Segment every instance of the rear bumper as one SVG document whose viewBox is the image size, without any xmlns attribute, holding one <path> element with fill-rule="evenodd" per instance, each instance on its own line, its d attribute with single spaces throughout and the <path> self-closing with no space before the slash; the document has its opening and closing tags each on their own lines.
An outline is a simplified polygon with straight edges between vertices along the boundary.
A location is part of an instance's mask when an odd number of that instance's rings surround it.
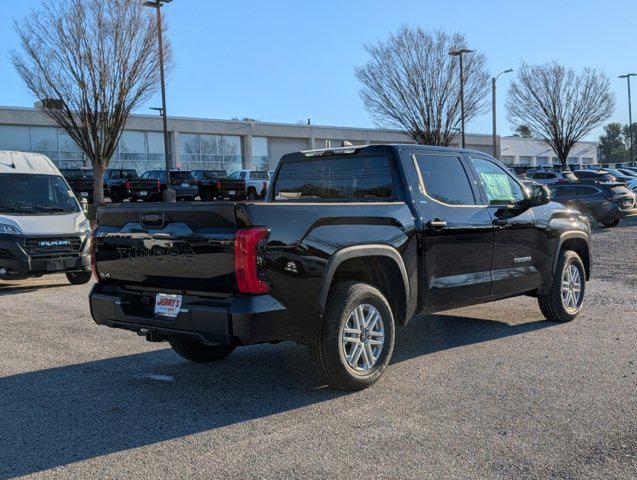
<svg viewBox="0 0 637 480">
<path fill-rule="evenodd" d="M 282 324 L 282 319 L 286 317 L 287 310 L 270 295 L 219 298 L 194 295 L 184 295 L 181 311 L 175 319 L 154 315 L 154 306 L 155 292 L 144 291 L 100 284 L 95 284 L 90 295 L 90 305 L 92 317 L 97 324 L 143 333 L 154 332 L 167 336 L 177 336 L 191 338 L 210 344 L 238 345 L 252 344 L 285 339 L 286 334 L 266 327 L 275 324 Z"/>
</svg>

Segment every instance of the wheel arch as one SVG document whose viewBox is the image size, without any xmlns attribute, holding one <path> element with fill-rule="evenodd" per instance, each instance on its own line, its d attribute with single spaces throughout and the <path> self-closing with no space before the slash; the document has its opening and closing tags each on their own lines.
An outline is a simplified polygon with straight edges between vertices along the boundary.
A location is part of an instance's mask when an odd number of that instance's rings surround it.
<svg viewBox="0 0 637 480">
<path fill-rule="evenodd" d="M 334 285 L 342 281 L 351 280 L 359 280 L 371 284 L 380 290 L 386 297 L 392 308 L 396 323 L 405 323 L 407 312 L 407 306 L 411 291 L 406 268 L 402 257 L 396 249 L 387 245 L 362 245 L 343 248 L 335 253 L 330 259 L 323 274 L 317 302 L 317 309 L 320 314 L 324 313 L 330 293 Z"/>
<path fill-rule="evenodd" d="M 590 240 L 589 236 L 584 232 L 567 232 L 561 236 L 552 265 L 552 273 L 554 273 L 557 265 L 560 250 L 572 250 L 578 254 L 584 265 L 586 276 L 586 280 L 589 280 L 591 275 L 591 263 Z"/>
</svg>

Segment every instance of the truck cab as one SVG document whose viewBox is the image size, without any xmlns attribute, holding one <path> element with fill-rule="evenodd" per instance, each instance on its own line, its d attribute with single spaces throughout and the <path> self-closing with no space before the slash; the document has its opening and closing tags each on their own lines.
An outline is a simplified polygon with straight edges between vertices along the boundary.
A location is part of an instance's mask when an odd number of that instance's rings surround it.
<svg viewBox="0 0 637 480">
<path fill-rule="evenodd" d="M 90 297 L 96 323 L 145 333 L 151 341 L 169 341 L 177 353 L 193 361 L 213 361 L 225 357 L 237 346 L 290 340 L 309 345 L 319 374 L 332 387 L 349 390 L 364 388 L 377 381 L 392 357 L 396 329 L 418 315 L 522 295 L 537 297 L 540 309 L 546 318 L 561 322 L 573 320 L 582 308 L 586 283 L 591 270 L 588 220 L 578 212 L 551 201 L 547 187 L 538 184 L 528 191 L 502 163 L 479 151 L 412 145 L 372 145 L 300 152 L 284 155 L 277 166 L 264 202 L 218 202 L 210 204 L 105 207 L 99 210 L 96 237 L 96 273 L 100 281 Z"/>
</svg>

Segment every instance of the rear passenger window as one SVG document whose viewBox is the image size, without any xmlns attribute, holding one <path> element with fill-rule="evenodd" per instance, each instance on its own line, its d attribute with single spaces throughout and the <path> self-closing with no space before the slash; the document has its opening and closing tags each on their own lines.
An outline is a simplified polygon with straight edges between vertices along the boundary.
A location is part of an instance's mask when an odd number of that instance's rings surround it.
<svg viewBox="0 0 637 480">
<path fill-rule="evenodd" d="M 415 155 L 425 191 L 428 196 L 443 203 L 454 205 L 474 205 L 476 202 L 469 180 L 461 161 L 458 157 L 441 155 Z"/>
<path fill-rule="evenodd" d="M 274 194 L 277 201 L 285 201 L 358 200 L 369 201 L 390 200 L 394 199 L 393 183 L 391 169 L 388 159 L 384 157 L 349 157 L 340 156 L 325 158 L 316 158 L 306 161 L 285 163 L 280 169 L 276 181 Z"/>
</svg>

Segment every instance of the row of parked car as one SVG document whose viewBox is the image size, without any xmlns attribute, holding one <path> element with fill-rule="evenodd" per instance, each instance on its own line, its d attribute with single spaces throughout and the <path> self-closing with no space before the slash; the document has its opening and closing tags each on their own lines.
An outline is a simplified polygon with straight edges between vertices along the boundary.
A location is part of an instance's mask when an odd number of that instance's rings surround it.
<svg viewBox="0 0 637 480">
<path fill-rule="evenodd" d="M 170 186 L 176 193 L 177 200 L 194 200 L 198 198 L 205 201 L 221 199 L 241 200 L 262 198 L 267 190 L 270 177 L 267 171 L 246 169 L 233 172 L 229 175 L 223 170 L 171 170 L 170 175 Z M 139 175 L 135 169 L 106 169 L 104 176 L 104 195 L 114 203 L 120 203 L 126 200 L 133 201 L 160 201 L 162 192 L 168 188 L 166 170 L 151 170 Z M 83 168 L 62 169 L 61 172 L 78 198 L 84 198 L 90 203 L 93 199 L 94 180 L 92 169 Z"/>
<path fill-rule="evenodd" d="M 623 217 L 637 215 L 637 166 L 621 166 L 600 168 L 598 165 L 588 169 L 563 170 L 552 168 L 534 168 L 514 167 L 515 172 L 522 181 L 528 186 L 543 184 L 548 186 L 553 200 L 578 209 L 587 216 L 592 226 L 600 224 L 610 227 L 618 225 Z"/>
</svg>

